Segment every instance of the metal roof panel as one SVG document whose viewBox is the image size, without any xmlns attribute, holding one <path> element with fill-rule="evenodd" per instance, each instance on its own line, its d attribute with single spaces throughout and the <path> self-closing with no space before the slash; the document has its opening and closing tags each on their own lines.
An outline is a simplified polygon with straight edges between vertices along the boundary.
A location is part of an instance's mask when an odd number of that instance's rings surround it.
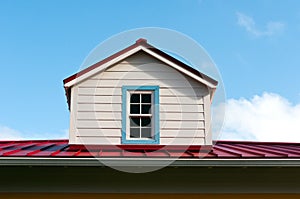
<svg viewBox="0 0 300 199">
<path fill-rule="evenodd" d="M 87 149 L 90 147 L 69 145 L 67 140 L 35 140 L 28 140 L 26 141 L 0 141 L 0 157 L 18 157 L 55 158 L 59 158 L 63 157 L 68 158 L 91 158 L 95 157 L 100 158 L 170 158 L 193 159 L 256 159 L 272 159 L 276 158 L 287 159 L 300 159 L 300 143 L 279 143 L 231 141 L 219 141 L 214 145 L 213 145 L 211 150 L 201 151 L 201 146 L 195 146 L 191 147 L 183 146 L 161 146 L 125 145 L 119 146 L 101 145 L 92 147 L 90 151 Z"/>
</svg>

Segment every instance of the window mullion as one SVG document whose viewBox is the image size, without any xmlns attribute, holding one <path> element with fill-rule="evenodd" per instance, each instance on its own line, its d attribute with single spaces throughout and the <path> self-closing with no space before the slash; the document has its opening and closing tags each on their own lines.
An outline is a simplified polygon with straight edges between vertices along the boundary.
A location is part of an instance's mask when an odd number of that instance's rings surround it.
<svg viewBox="0 0 300 199">
<path fill-rule="evenodd" d="M 141 117 L 139 118 L 140 120 L 139 131 L 139 135 L 141 139 L 142 138 L 141 133 Z"/>
<path fill-rule="evenodd" d="M 139 129 L 140 127 L 139 131 L 140 135 L 139 133 L 140 138 L 142 138 L 142 134 L 141 136 L 142 132 L 142 127 L 141 129 L 142 123 L 141 124 L 142 120 L 141 118 L 143 117 L 139 116 L 141 117 L 140 118 L 139 117 L 140 121 Z M 139 99 L 140 99 L 139 103 L 140 107 L 140 114 L 141 116 L 142 114 L 142 104 L 141 106 L 142 102 L 141 104 L 142 99 L 141 98 L 142 98 L 142 94 L 140 92 L 140 98 Z"/>
</svg>

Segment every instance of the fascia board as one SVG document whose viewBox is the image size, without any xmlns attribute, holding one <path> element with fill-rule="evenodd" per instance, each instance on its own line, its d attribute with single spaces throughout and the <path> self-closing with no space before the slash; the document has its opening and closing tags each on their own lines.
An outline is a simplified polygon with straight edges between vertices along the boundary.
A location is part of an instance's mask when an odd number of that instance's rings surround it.
<svg viewBox="0 0 300 199">
<path fill-rule="evenodd" d="M 181 159 L 161 158 L 157 159 L 153 158 L 136 158 L 132 159 L 124 158 L 45 158 L 7 157 L 0 157 L 0 166 L 108 166 L 133 166 L 131 167 L 140 166 L 157 166 L 180 167 L 300 167 L 300 159 Z"/>
</svg>

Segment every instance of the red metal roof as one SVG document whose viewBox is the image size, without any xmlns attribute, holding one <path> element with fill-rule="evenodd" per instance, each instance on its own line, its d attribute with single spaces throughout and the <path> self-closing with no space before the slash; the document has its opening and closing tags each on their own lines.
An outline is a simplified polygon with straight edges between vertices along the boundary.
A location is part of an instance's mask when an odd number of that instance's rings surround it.
<svg viewBox="0 0 300 199">
<path fill-rule="evenodd" d="M 206 159 L 254 159 L 267 159 L 278 158 L 291 159 L 300 158 L 300 143 L 280 143 L 233 141 L 219 141 L 210 149 L 204 148 L 200 146 L 193 146 L 189 147 L 181 146 L 144 146 L 134 145 L 112 146 L 107 145 L 87 147 L 78 145 L 69 145 L 67 140 L 33 140 L 29 141 L 0 141 L 0 157 L 38 157 L 45 158 L 50 157 L 58 158 L 62 157 L 69 158 L 84 158 L 88 157 L 109 158 L 159 158 L 178 158 L 199 159 L 199 157 Z"/>
</svg>

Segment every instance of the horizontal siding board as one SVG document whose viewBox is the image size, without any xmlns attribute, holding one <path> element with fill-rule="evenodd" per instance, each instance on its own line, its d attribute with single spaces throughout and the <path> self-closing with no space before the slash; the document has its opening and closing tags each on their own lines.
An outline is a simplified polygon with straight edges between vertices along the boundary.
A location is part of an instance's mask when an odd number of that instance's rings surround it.
<svg viewBox="0 0 300 199">
<path fill-rule="evenodd" d="M 121 111 L 120 104 L 78 104 L 78 108 L 79 110 L 77 114 L 78 119 L 111 119 L 113 120 L 118 119 L 116 120 L 121 119 Z M 176 107 L 176 105 L 161 105 L 160 108 L 161 109 L 160 114 L 161 120 L 204 120 L 204 116 L 203 112 L 202 105 L 197 106 L 193 105 L 183 105 L 180 107 Z M 112 110 L 116 110 L 117 111 L 112 111 Z"/>
<path fill-rule="evenodd" d="M 179 138 L 175 137 L 177 138 L 161 138 L 160 140 L 160 144 L 163 145 L 204 145 L 205 143 L 205 139 L 203 138 Z"/>
<path fill-rule="evenodd" d="M 175 113 L 165 112 L 161 112 L 160 115 L 160 120 L 168 120 L 173 121 L 173 120 L 177 121 L 194 120 L 204 120 L 204 113 Z"/>
<path fill-rule="evenodd" d="M 80 129 L 76 132 L 76 136 L 83 137 L 121 137 L 121 129 Z M 160 137 L 163 138 L 174 138 L 176 137 L 181 138 L 192 138 L 196 137 L 200 138 L 205 136 L 204 131 L 205 130 L 161 130 L 160 133 Z"/>
<path fill-rule="evenodd" d="M 195 129 L 203 129 L 205 127 L 204 122 L 205 121 L 160 121 L 160 127 L 163 129 Z"/>
<path fill-rule="evenodd" d="M 200 113 L 204 112 L 204 110 L 203 105 L 185 105 L 169 104 L 163 104 L 165 105 L 160 105 L 160 111 L 163 112 L 168 112 L 187 113 L 185 112 L 194 113 Z"/>
<path fill-rule="evenodd" d="M 112 72 L 116 71 L 117 72 L 123 72 L 134 71 L 153 72 L 158 72 L 156 71 L 165 72 L 176 72 L 176 70 L 172 68 L 168 67 L 167 68 L 165 64 L 155 63 L 156 64 L 150 63 L 140 63 L 142 62 L 136 63 L 122 62 L 112 67 L 111 67 L 106 71 Z"/>
<path fill-rule="evenodd" d="M 186 79 L 183 75 L 175 71 L 173 72 L 150 71 L 145 72 L 143 71 L 131 71 L 129 70 L 125 72 L 116 71 L 114 72 L 108 72 L 106 71 L 98 75 L 91 77 L 89 82 L 101 82 L 101 81 L 106 79 L 110 80 L 112 79 L 116 79 L 116 77 L 120 77 L 122 80 L 126 80 L 145 79 L 153 80 L 158 79 L 166 79 L 170 80 L 181 79 L 183 80 Z M 85 83 L 88 82 L 87 80 Z"/>
<path fill-rule="evenodd" d="M 205 95 L 205 93 L 209 93 L 208 92 L 206 88 L 199 88 L 201 87 L 194 88 L 188 87 L 190 88 L 160 88 L 160 96 L 182 96 L 186 97 L 190 96 L 195 97 L 200 97 Z"/>
<path fill-rule="evenodd" d="M 79 87 L 78 90 L 78 95 L 81 96 L 98 96 L 96 95 L 103 96 L 121 96 L 121 87 L 111 88 L 100 88 L 102 87 L 96 88 L 98 87 L 90 88 L 83 88 Z"/>
<path fill-rule="evenodd" d="M 122 61 L 120 62 L 123 63 L 162 63 L 161 61 L 148 54 L 144 52 L 140 52 L 142 51 L 138 52 Z"/>
<path fill-rule="evenodd" d="M 203 104 L 203 98 L 201 97 L 191 97 L 179 96 L 175 96 L 169 97 L 161 96 L 160 99 L 160 103 L 163 104 L 192 104 L 190 105 L 199 104 Z"/>
<path fill-rule="evenodd" d="M 121 121 L 98 121 L 86 120 L 82 121 L 84 120 L 77 120 L 77 128 L 121 128 Z"/>
<path fill-rule="evenodd" d="M 187 105 L 167 104 L 163 104 L 165 105 L 160 105 L 160 112 L 168 112 L 173 113 L 171 112 L 182 113 L 200 113 L 204 112 L 203 107 L 203 105 Z M 109 103 L 107 104 L 78 104 L 78 111 L 97 111 L 101 112 L 102 111 L 109 112 L 113 112 L 117 111 L 117 112 L 121 111 L 121 104 L 113 104 Z"/>
<path fill-rule="evenodd" d="M 160 137 L 167 137 L 165 138 L 170 137 L 168 138 L 181 137 L 189 138 L 198 137 L 205 137 L 205 134 L 204 129 L 200 130 L 180 130 L 176 129 L 178 130 L 161 130 L 160 133 Z"/>
<path fill-rule="evenodd" d="M 84 144 L 91 144 L 110 145 L 117 145 L 121 144 L 121 138 L 117 137 L 104 137 L 92 136 L 88 137 L 84 136 L 84 137 L 79 136 L 81 137 L 76 137 L 77 142 Z M 178 138 L 161 138 L 160 141 L 160 145 L 201 145 L 205 144 L 204 140 L 206 139 L 202 138 L 180 138 L 176 137 Z"/>
<path fill-rule="evenodd" d="M 121 120 L 121 112 L 78 112 L 77 115 L 77 119 L 82 119 L 99 120 Z"/>
<path fill-rule="evenodd" d="M 110 95 L 112 96 L 78 96 L 78 100 L 77 98 L 78 103 L 122 103 L 122 97 L 120 96 L 114 96 Z"/>
<path fill-rule="evenodd" d="M 188 97 L 186 96 L 198 97 L 206 95 L 208 93 L 207 89 L 199 88 L 201 87 L 195 88 L 176 88 L 164 87 L 160 87 L 160 96 L 183 96 Z M 91 88 L 83 87 L 79 87 L 78 90 L 78 95 L 81 96 L 104 96 L 102 95 L 108 96 L 112 95 L 117 96 L 121 96 L 121 87 L 119 86 L 117 87 L 105 88 L 97 87 Z"/>
<path fill-rule="evenodd" d="M 117 137 L 102 137 L 94 136 L 96 137 L 91 136 L 89 137 L 76 137 L 77 144 L 78 143 L 85 144 L 89 144 L 106 145 L 117 145 L 121 144 L 121 138 Z"/>
<path fill-rule="evenodd" d="M 94 129 L 78 129 L 76 133 L 77 136 L 86 136 L 113 137 L 121 137 L 121 129 L 100 129 L 96 128 Z M 198 137 L 204 137 L 205 135 L 204 130 L 195 130 L 191 129 L 187 130 L 180 130 L 176 129 L 178 130 L 161 130 L 160 133 L 160 137 L 170 138 L 179 137 L 191 137 L 189 138 Z"/>
<path fill-rule="evenodd" d="M 89 111 L 106 112 L 116 112 L 114 111 L 120 112 L 121 110 L 121 104 L 77 104 L 77 110 L 80 111 Z"/>
<path fill-rule="evenodd" d="M 165 97 L 167 96 L 161 96 L 160 99 L 160 103 L 163 104 L 168 104 L 166 103 L 173 104 L 203 104 L 203 98 L 201 97 L 195 97 L 175 96 L 171 96 Z M 78 100 L 77 98 L 78 103 L 122 103 L 122 97 L 120 96 L 78 96 Z"/>
<path fill-rule="evenodd" d="M 77 136 L 84 136 L 88 137 L 91 136 L 98 137 L 96 136 L 103 137 L 121 137 L 121 129 L 78 129 L 76 133 Z"/>
<path fill-rule="evenodd" d="M 79 88 L 100 88 L 98 87 L 105 88 L 112 88 L 121 87 L 124 85 L 142 85 L 140 86 L 147 85 L 151 85 L 155 86 L 157 85 L 161 87 L 172 88 L 200 88 L 204 87 L 200 84 L 190 84 L 187 80 L 177 79 L 172 80 L 166 79 L 144 79 L 143 77 L 139 77 L 142 79 L 110 79 L 108 80 L 104 79 L 98 80 L 90 79 L 83 82 L 79 85 Z"/>
</svg>

